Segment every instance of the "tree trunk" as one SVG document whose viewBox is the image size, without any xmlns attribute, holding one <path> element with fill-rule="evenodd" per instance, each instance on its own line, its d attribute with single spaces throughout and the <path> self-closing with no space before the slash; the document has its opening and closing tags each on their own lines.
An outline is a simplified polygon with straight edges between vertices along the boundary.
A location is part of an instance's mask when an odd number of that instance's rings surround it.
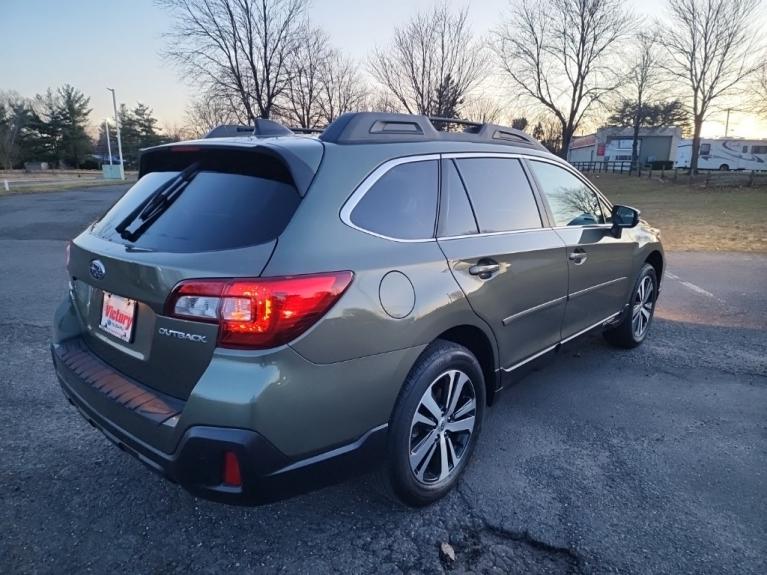
<svg viewBox="0 0 767 575">
<path fill-rule="evenodd" d="M 692 147 L 690 165 L 690 174 L 696 174 L 698 169 L 698 164 L 700 145 L 700 137 L 703 120 L 702 116 L 694 116 L 694 130 Z"/>
<path fill-rule="evenodd" d="M 563 125 L 562 132 L 562 141 L 561 145 L 562 147 L 560 151 L 559 156 L 566 160 L 568 159 L 568 153 L 571 140 L 574 132 L 574 127 L 567 125 Z"/>
<path fill-rule="evenodd" d="M 640 110 L 641 112 L 641 103 L 637 108 L 637 112 L 634 119 L 633 131 L 632 152 L 632 165 L 638 166 L 638 154 L 639 136 L 641 121 Z"/>
</svg>

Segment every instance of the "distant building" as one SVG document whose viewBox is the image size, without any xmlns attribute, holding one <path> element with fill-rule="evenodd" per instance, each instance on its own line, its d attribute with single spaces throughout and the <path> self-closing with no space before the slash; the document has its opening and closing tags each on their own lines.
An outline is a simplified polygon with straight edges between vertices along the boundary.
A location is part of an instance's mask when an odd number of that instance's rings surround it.
<svg viewBox="0 0 767 575">
<path fill-rule="evenodd" d="M 568 151 L 568 160 L 572 163 L 581 162 L 630 161 L 632 156 L 633 128 L 611 127 L 604 127 L 599 129 L 593 134 L 573 138 Z M 675 127 L 640 128 L 638 152 L 640 164 L 644 165 L 656 161 L 675 162 L 677 149 L 682 137 L 681 128 Z"/>
</svg>

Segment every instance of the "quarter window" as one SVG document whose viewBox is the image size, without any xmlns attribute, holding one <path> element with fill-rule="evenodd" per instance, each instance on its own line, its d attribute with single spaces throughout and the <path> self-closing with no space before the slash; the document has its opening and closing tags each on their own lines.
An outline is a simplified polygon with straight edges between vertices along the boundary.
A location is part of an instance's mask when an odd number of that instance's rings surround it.
<svg viewBox="0 0 767 575">
<path fill-rule="evenodd" d="M 350 217 L 353 224 L 363 229 L 392 238 L 403 239 L 428 239 L 434 236 L 438 197 L 438 160 L 427 160 L 401 164 L 393 167 L 377 180 L 353 209 Z"/>
<path fill-rule="evenodd" d="M 589 225 L 605 223 L 597 194 L 582 181 L 568 171 L 554 164 L 531 160 L 530 164 L 542 191 L 549 203 L 556 226 L 572 226 Z"/>
<path fill-rule="evenodd" d="M 468 191 L 480 231 L 484 233 L 510 231 L 542 227 L 539 211 L 529 182 L 519 161 L 515 159 L 493 158 L 470 158 L 456 160 L 458 169 Z"/>
</svg>

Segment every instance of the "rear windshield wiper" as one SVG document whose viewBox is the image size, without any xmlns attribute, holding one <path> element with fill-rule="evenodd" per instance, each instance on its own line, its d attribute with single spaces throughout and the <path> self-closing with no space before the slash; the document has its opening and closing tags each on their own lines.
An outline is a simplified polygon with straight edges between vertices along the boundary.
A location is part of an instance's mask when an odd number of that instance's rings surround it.
<svg viewBox="0 0 767 575">
<path fill-rule="evenodd" d="M 200 171 L 199 163 L 195 162 L 160 186 L 123 219 L 115 228 L 122 238 L 128 241 L 135 242 L 183 192 L 191 181 Z M 133 231 L 127 228 L 137 219 L 142 222 Z"/>
</svg>

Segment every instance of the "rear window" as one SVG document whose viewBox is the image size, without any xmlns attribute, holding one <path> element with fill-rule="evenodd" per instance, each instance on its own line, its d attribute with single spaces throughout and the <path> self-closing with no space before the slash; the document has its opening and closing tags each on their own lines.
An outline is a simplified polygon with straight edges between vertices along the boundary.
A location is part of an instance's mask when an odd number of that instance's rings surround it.
<svg viewBox="0 0 767 575">
<path fill-rule="evenodd" d="M 193 162 L 199 162 L 200 171 L 173 203 L 132 245 L 143 248 L 169 252 L 196 252 L 234 249 L 272 241 L 283 231 L 299 204 L 300 198 L 287 170 L 278 158 L 248 151 L 226 150 L 193 150 L 180 152 L 164 151 L 155 153 L 146 161 L 142 160 L 142 177 L 92 228 L 92 233 L 110 241 L 126 243 L 115 230 L 116 226 L 160 186 Z"/>
<path fill-rule="evenodd" d="M 387 237 L 401 239 L 425 239 L 433 237 L 437 210 L 438 186 L 439 182 L 438 165 L 437 160 L 424 160 L 396 165 L 377 180 L 351 212 L 351 222 L 361 228 Z"/>
</svg>

